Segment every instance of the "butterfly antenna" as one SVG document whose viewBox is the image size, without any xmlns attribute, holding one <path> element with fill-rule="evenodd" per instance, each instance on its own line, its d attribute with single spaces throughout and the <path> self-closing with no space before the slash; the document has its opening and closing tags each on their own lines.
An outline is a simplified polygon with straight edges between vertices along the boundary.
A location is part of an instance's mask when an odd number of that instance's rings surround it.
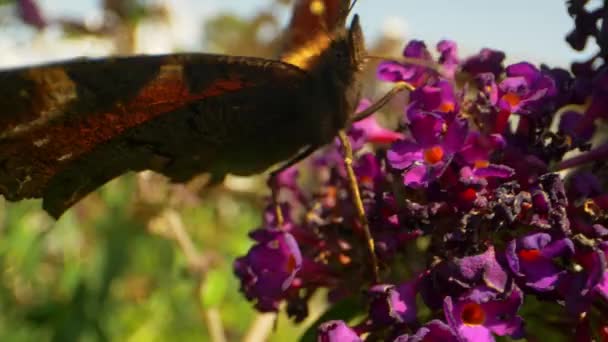
<svg viewBox="0 0 608 342">
<path fill-rule="evenodd" d="M 353 0 L 348 9 L 347 15 L 351 13 L 354 7 L 357 2 L 357 0 Z"/>
</svg>

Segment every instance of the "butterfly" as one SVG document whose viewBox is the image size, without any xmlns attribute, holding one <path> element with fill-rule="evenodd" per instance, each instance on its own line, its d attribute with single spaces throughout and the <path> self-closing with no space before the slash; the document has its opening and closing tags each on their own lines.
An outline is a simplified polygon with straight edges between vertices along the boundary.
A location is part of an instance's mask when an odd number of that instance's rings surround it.
<svg viewBox="0 0 608 342">
<path fill-rule="evenodd" d="M 0 167 L 0 194 L 10 201 L 42 197 L 44 209 L 56 218 L 85 196 L 110 180 L 128 171 L 154 170 L 176 182 L 184 182 L 201 173 L 210 173 L 214 179 L 222 179 L 226 174 L 249 175 L 261 172 L 280 162 L 293 163 L 333 140 L 337 132 L 348 125 L 360 97 L 360 74 L 366 59 L 363 35 L 357 14 L 345 27 L 351 4 L 350 0 L 298 0 L 289 24 L 282 54 L 276 59 L 193 53 L 72 60 L 58 63 L 0 71 Z"/>
</svg>

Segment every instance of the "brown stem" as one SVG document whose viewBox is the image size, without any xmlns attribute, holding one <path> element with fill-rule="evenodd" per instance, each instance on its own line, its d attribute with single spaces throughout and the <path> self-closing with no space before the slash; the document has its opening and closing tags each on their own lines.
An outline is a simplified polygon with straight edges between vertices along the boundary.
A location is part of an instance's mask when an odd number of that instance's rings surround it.
<svg viewBox="0 0 608 342">
<path fill-rule="evenodd" d="M 352 166 L 353 160 L 353 153 L 350 141 L 344 130 L 340 130 L 338 134 L 340 140 L 343 146 L 345 156 L 344 158 L 344 162 L 347 173 L 353 202 L 357 211 L 359 221 L 362 225 L 371 259 L 373 275 L 375 284 L 380 282 L 378 261 L 375 252 L 375 244 L 369 228 L 369 224 L 365 212 L 361 197 L 358 183 Z"/>
</svg>

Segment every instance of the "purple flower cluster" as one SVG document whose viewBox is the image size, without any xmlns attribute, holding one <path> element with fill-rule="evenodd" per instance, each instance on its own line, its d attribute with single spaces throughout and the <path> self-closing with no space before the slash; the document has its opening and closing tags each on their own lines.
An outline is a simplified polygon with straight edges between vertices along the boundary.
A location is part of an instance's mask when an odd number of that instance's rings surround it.
<svg viewBox="0 0 608 342">
<path fill-rule="evenodd" d="M 347 317 L 337 317 L 318 325 L 318 341 L 493 341 L 495 336 L 535 339 L 543 332 L 536 329 L 544 324 L 563 336 L 601 340 L 608 337 L 608 148 L 600 143 L 604 137 L 596 126 L 608 116 L 608 67 L 599 66 L 573 76 L 567 70 L 538 67 L 526 62 L 504 66 L 504 53 L 484 48 L 478 55 L 460 59 L 455 42 L 443 41 L 437 45 L 438 56 L 435 60 L 423 41 L 410 41 L 403 51 L 406 62 L 386 61 L 378 66 L 378 79 L 390 82 L 408 82 L 414 86 L 397 129 L 383 128 L 372 116 L 356 124 L 348 132 L 356 157 L 354 168 L 380 265 L 381 283 L 374 283 L 364 231 L 352 201 L 339 142 L 315 156 L 310 168 L 286 170 L 278 180 L 284 223 L 278 227 L 274 206 L 268 206 L 262 227 L 250 234 L 257 244 L 234 264 L 245 295 L 262 311 L 277 311 L 284 301 L 287 312 L 298 323 L 308 316 L 308 301 L 319 289 L 327 289 L 329 303 L 358 302 L 360 310 L 347 316 L 361 318 L 357 321 L 346 321 Z M 360 109 L 370 104 L 362 101 Z"/>
</svg>

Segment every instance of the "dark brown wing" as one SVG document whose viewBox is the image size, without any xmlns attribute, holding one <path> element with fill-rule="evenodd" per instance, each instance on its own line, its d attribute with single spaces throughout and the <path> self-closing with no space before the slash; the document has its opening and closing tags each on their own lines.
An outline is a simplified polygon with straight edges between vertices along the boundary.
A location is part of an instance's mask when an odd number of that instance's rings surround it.
<svg viewBox="0 0 608 342">
<path fill-rule="evenodd" d="M 297 62 L 318 54 L 318 50 L 323 49 L 336 29 L 344 27 L 347 13 L 350 5 L 350 0 L 296 0 L 291 19 L 285 33 L 283 48 L 281 53 L 282 59 L 296 65 L 300 65 L 304 64 Z M 297 58 L 293 55 L 300 55 Z"/>
<path fill-rule="evenodd" d="M 292 143 L 263 155 L 258 151 L 286 138 L 271 132 L 287 120 L 298 120 L 298 114 L 289 112 L 308 77 L 307 73 L 286 63 L 253 58 L 200 54 L 177 54 L 160 56 L 141 56 L 95 60 L 82 60 L 0 72 L 0 193 L 10 200 L 44 197 L 44 208 L 57 217 L 82 197 L 113 178 L 129 170 L 154 169 L 180 182 L 206 170 L 220 175 L 227 172 L 245 174 L 258 172 L 296 152 L 304 139 L 292 139 Z M 246 148 L 239 148 L 245 143 L 250 143 Z"/>
</svg>

